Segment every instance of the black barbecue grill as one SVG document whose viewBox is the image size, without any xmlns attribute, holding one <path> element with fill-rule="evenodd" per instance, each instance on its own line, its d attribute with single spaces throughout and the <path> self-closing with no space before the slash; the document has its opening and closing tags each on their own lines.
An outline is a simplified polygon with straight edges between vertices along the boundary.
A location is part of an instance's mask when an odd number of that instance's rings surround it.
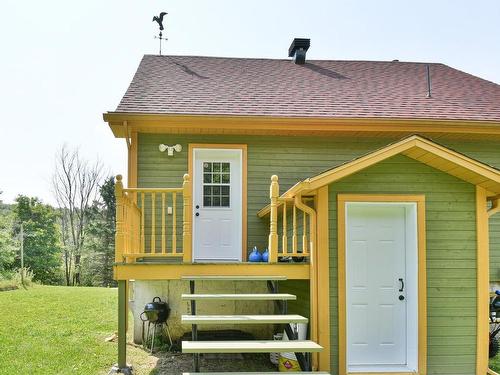
<svg viewBox="0 0 500 375">
<path fill-rule="evenodd" d="M 148 321 L 152 323 L 165 323 L 168 319 L 170 315 L 171 310 L 167 302 L 161 300 L 160 297 L 155 297 L 152 302 L 146 304 L 144 308 L 144 313 Z"/>
<path fill-rule="evenodd" d="M 155 336 L 157 329 L 159 328 L 161 333 L 166 334 L 170 343 L 169 350 L 172 346 L 172 342 L 167 321 L 170 315 L 171 309 L 166 301 L 162 301 L 160 297 L 154 297 L 152 302 L 147 303 L 144 308 L 144 310 L 141 314 L 140 317 L 143 322 L 143 345 L 150 343 L 151 354 L 153 352 Z M 145 328 L 144 325 L 146 321 L 148 324 L 146 338 L 144 339 Z"/>
</svg>

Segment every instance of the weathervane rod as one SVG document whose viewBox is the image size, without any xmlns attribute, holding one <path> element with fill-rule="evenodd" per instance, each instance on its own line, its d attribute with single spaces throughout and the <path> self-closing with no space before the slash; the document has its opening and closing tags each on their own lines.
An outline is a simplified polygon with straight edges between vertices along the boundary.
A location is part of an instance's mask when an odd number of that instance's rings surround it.
<svg viewBox="0 0 500 375">
<path fill-rule="evenodd" d="M 157 22 L 159 26 L 159 35 L 157 38 L 156 36 L 154 37 L 159 39 L 159 55 L 162 55 L 162 41 L 164 40 L 168 40 L 167 38 L 163 38 L 162 35 L 162 30 L 164 30 L 163 21 L 164 16 L 168 14 L 167 12 L 162 12 L 158 15 L 160 16 L 154 16 L 153 18 L 153 22 Z"/>
</svg>

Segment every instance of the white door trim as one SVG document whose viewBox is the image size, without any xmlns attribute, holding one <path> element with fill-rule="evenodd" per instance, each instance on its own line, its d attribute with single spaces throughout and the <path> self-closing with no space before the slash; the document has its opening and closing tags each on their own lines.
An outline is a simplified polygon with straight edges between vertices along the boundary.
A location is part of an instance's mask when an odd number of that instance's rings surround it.
<svg viewBox="0 0 500 375">
<path fill-rule="evenodd" d="M 239 155 L 240 171 L 239 186 L 240 224 L 239 241 L 240 245 L 238 253 L 230 259 L 224 260 L 230 262 L 240 262 L 246 260 L 246 248 L 247 232 L 246 228 L 247 224 L 247 146 L 244 144 L 189 144 L 188 161 L 188 172 L 193 181 L 191 189 L 193 209 L 193 262 L 196 262 L 196 243 L 194 243 L 196 236 L 196 223 L 195 219 L 196 209 L 196 190 L 195 161 L 196 163 L 195 150 L 201 150 L 218 152 L 229 152 L 233 151 Z M 214 259 L 214 261 L 222 261 L 220 260 Z"/>
</svg>

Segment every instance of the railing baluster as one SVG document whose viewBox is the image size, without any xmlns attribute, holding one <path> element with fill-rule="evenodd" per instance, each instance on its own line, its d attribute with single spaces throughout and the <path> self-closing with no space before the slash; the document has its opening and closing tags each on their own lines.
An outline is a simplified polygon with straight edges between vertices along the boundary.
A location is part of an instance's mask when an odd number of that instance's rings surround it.
<svg viewBox="0 0 500 375">
<path fill-rule="evenodd" d="M 297 253 L 298 238 L 297 237 L 297 210 L 295 204 L 293 206 L 293 223 L 292 246 L 292 251 L 293 253 Z"/>
<path fill-rule="evenodd" d="M 124 208 L 123 212 L 124 222 L 124 236 L 126 240 L 124 242 L 124 249 L 125 253 L 129 253 L 130 251 L 128 237 L 130 232 L 129 223 L 129 209 L 128 200 L 125 192 L 124 203 Z"/>
<path fill-rule="evenodd" d="M 175 254 L 177 253 L 177 237 L 176 233 L 177 229 L 176 220 L 176 192 L 173 192 L 172 197 L 173 204 L 172 221 L 173 219 L 172 228 L 172 253 Z"/>
<path fill-rule="evenodd" d="M 156 197 L 155 192 L 151 193 L 151 205 L 152 203 L 151 212 L 151 238 L 150 251 L 151 253 L 155 253 L 155 244 L 156 240 L 155 225 L 155 218 L 156 214 L 155 209 L 155 201 Z"/>
<path fill-rule="evenodd" d="M 305 211 L 303 211 L 303 227 L 302 246 L 302 253 L 307 253 L 308 246 L 307 239 L 307 216 Z"/>
<path fill-rule="evenodd" d="M 161 250 L 163 254 L 166 252 L 166 247 L 165 228 L 166 225 L 165 220 L 166 220 L 165 215 L 165 193 L 161 193 L 162 205 L 162 214 L 161 212 L 162 219 L 162 223 L 161 240 L 162 248 Z"/>
<path fill-rule="evenodd" d="M 117 216 L 115 250 L 115 261 L 135 262 L 138 258 L 151 257 L 183 257 L 184 262 L 191 262 L 192 251 L 191 214 L 191 187 L 189 175 L 185 174 L 183 188 L 123 188 L 120 175 L 116 178 L 115 193 L 117 201 Z M 178 226 L 177 219 L 177 195 L 183 193 L 183 212 L 180 216 L 182 221 L 182 230 L 183 240 L 179 250 L 177 246 L 177 230 Z M 169 245 L 170 235 L 169 230 L 172 230 L 172 251 Z M 169 198 L 168 194 L 172 194 L 172 207 L 169 207 Z M 168 215 L 173 215 L 172 224 L 169 223 Z M 156 206 L 161 203 L 161 209 Z M 161 224 L 161 233 L 159 229 Z"/>
<path fill-rule="evenodd" d="M 287 249 L 287 216 L 287 204 L 285 199 L 283 202 L 283 218 L 282 220 L 283 224 L 282 243 L 282 252 L 284 255 L 288 252 Z"/>
<path fill-rule="evenodd" d="M 182 247 L 183 251 L 183 263 L 192 263 L 192 215 L 191 190 L 191 183 L 189 174 L 185 174 L 183 177 L 183 187 L 182 191 L 183 197 L 183 226 L 182 230 L 183 234 L 183 243 Z"/>
<path fill-rule="evenodd" d="M 145 193 L 141 192 L 141 253 L 145 253 Z"/>
<path fill-rule="evenodd" d="M 126 203 L 125 203 L 123 195 L 123 189 L 122 176 L 117 174 L 116 179 L 115 187 L 116 207 L 116 219 L 115 242 L 115 262 L 123 262 L 124 258 L 124 248 L 126 240 L 123 231 L 124 224 L 123 211 L 124 213 Z"/>
<path fill-rule="evenodd" d="M 269 263 L 277 263 L 278 259 L 278 235 L 277 231 L 278 221 L 278 208 L 277 206 L 279 194 L 279 183 L 278 176 L 274 175 L 271 177 L 270 194 L 270 232 L 268 242 L 269 259 Z"/>
</svg>

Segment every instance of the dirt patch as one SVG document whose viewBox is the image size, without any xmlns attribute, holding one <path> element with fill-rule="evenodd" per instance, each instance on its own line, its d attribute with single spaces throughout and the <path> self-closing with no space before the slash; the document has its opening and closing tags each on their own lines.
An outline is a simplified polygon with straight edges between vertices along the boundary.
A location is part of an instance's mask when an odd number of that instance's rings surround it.
<svg viewBox="0 0 500 375">
<path fill-rule="evenodd" d="M 8 286 L 4 286 L 0 287 L 0 292 L 6 291 L 17 290 L 19 287 L 16 285 L 12 285 Z"/>
<path fill-rule="evenodd" d="M 206 354 L 200 356 L 200 371 L 214 372 L 215 371 L 225 372 L 236 371 L 261 372 L 277 371 L 276 366 L 271 363 L 268 354 Z M 193 354 L 169 353 L 157 353 L 158 359 L 156 366 L 152 372 L 153 374 L 178 375 L 184 372 L 193 372 Z"/>
</svg>

